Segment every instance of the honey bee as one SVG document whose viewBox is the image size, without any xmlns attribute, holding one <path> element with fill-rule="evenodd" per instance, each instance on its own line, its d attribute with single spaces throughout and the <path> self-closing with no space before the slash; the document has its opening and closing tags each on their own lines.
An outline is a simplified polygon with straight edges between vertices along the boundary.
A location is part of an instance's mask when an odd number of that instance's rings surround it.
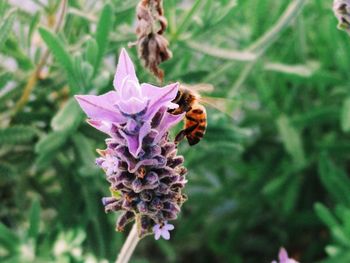
<svg viewBox="0 0 350 263">
<path fill-rule="evenodd" d="M 175 115 L 185 113 L 185 119 L 184 128 L 176 135 L 175 140 L 176 145 L 186 137 L 189 144 L 192 146 L 198 143 L 204 136 L 206 131 L 207 125 L 207 117 L 206 108 L 201 104 L 206 104 L 216 108 L 220 110 L 220 111 L 224 111 L 223 106 L 222 108 L 223 102 L 220 98 L 215 99 L 209 98 L 205 98 L 201 97 L 199 92 L 209 92 L 213 90 L 213 86 L 209 84 L 200 84 L 191 86 L 181 85 L 178 92 L 176 97 L 172 102 L 177 104 L 180 106 L 175 109 L 169 109 L 168 112 Z"/>
</svg>

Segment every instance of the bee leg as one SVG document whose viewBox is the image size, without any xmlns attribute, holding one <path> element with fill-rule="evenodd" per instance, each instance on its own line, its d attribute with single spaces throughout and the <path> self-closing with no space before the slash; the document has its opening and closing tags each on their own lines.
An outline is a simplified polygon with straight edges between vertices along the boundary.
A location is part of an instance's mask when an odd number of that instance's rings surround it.
<svg viewBox="0 0 350 263">
<path fill-rule="evenodd" d="M 198 127 L 199 123 L 200 122 L 195 122 L 197 123 L 187 128 L 182 130 L 176 135 L 174 143 L 177 145 L 180 142 Z M 192 142 L 190 142 L 188 143 L 191 145 L 194 145 L 190 143 Z"/>
<path fill-rule="evenodd" d="M 186 129 L 182 130 L 176 135 L 174 142 L 177 146 L 179 143 L 180 142 L 185 138 L 186 134 L 185 130 Z"/>
</svg>

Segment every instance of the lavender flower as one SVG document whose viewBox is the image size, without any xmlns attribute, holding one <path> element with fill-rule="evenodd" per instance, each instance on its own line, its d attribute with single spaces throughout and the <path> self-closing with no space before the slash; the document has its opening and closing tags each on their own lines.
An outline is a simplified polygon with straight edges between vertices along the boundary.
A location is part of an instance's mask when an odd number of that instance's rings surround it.
<svg viewBox="0 0 350 263">
<path fill-rule="evenodd" d="M 106 212 L 123 210 L 117 221 L 116 229 L 121 232 L 127 223 L 136 220 L 139 238 L 152 233 L 155 226 L 164 226 L 170 230 L 166 221 L 176 219 L 182 204 L 186 199 L 186 195 L 182 194 L 182 190 L 186 183 L 185 175 L 187 171 L 182 165 L 184 160 L 182 156 L 177 156 L 176 146 L 169 140 L 168 130 L 182 119 L 184 115 L 171 115 L 168 110 L 179 106 L 172 102 L 178 91 L 178 83 L 171 84 L 161 89 L 150 84 L 139 84 L 132 62 L 123 48 L 120 56 L 114 81 L 115 90 L 99 96 L 89 95 L 77 95 L 76 99 L 89 118 L 88 123 L 97 129 L 109 135 L 106 140 L 107 148 L 98 152 L 102 156 L 95 161 L 105 172 L 107 180 L 111 185 L 111 197 L 106 197 L 102 200 Z M 161 233 L 156 231 L 166 239 L 167 236 L 163 227 Z"/>
<path fill-rule="evenodd" d="M 338 20 L 338 27 L 339 29 L 347 31 L 350 35 L 350 0 L 334 0 L 333 7 L 333 9 L 334 13 Z"/>
<path fill-rule="evenodd" d="M 283 248 L 281 248 L 279 252 L 279 262 L 275 261 L 270 262 L 273 263 L 299 263 L 293 259 L 289 258 L 288 255 L 287 251 Z"/>
<path fill-rule="evenodd" d="M 169 231 L 174 229 L 174 226 L 171 224 L 167 224 L 169 223 L 165 222 L 161 225 L 162 224 L 157 224 L 153 227 L 153 231 L 155 235 L 155 239 L 157 240 L 162 236 L 165 240 L 169 240 L 170 239 L 170 235 Z"/>
</svg>

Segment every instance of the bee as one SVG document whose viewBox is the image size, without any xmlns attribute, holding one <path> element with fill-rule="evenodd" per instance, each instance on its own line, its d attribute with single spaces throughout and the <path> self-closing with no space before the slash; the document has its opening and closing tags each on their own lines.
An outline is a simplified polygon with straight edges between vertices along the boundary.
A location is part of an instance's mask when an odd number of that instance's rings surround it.
<svg viewBox="0 0 350 263">
<path fill-rule="evenodd" d="M 172 102 L 178 104 L 179 106 L 178 108 L 169 110 L 170 113 L 176 115 L 181 114 L 185 112 L 185 122 L 184 129 L 177 134 L 175 138 L 175 143 L 177 144 L 186 137 L 190 146 L 194 145 L 198 143 L 203 137 L 205 133 L 207 125 L 207 116 L 205 107 L 199 103 L 200 96 L 199 93 L 192 89 L 183 85 L 181 85 L 175 98 Z"/>
<path fill-rule="evenodd" d="M 197 144 L 204 137 L 207 127 L 207 117 L 206 108 L 202 105 L 205 104 L 210 105 L 215 108 L 219 109 L 221 111 L 225 111 L 223 107 L 224 99 L 214 98 L 202 98 L 199 92 L 210 92 L 213 90 L 213 86 L 209 84 L 198 84 L 191 86 L 181 85 L 177 94 L 175 98 L 172 102 L 177 104 L 180 106 L 175 109 L 169 109 L 168 112 L 175 115 L 185 113 L 184 129 L 183 129 L 176 135 L 175 140 L 176 145 L 186 137 L 188 142 L 190 146 Z"/>
</svg>

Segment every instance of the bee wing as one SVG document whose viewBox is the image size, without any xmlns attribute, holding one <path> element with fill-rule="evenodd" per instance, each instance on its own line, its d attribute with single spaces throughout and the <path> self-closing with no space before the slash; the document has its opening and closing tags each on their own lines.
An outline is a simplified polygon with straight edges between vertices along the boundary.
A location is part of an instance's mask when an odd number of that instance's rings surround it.
<svg viewBox="0 0 350 263">
<path fill-rule="evenodd" d="M 200 100 L 201 103 L 205 105 L 207 105 L 220 111 L 226 114 L 231 117 L 234 110 L 240 106 L 240 104 L 238 100 L 235 100 L 223 98 L 205 97 L 201 97 Z"/>
<path fill-rule="evenodd" d="M 200 93 L 204 92 L 205 93 L 209 93 L 213 92 L 214 88 L 215 87 L 211 84 L 205 83 L 197 83 L 199 84 L 190 85 L 184 84 L 180 84 L 185 88 L 195 92 Z"/>
</svg>

